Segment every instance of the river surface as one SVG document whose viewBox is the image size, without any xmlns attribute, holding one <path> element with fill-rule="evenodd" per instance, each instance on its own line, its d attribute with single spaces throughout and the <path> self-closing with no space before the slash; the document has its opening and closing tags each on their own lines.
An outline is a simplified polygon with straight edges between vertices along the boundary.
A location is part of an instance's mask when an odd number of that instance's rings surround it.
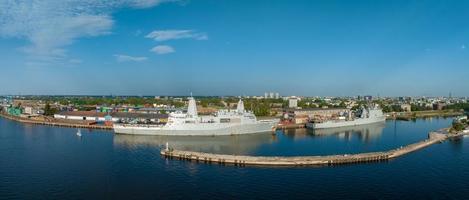
<svg viewBox="0 0 469 200">
<path fill-rule="evenodd" d="M 241 136 L 207 137 L 167 137 L 114 135 L 111 131 L 89 130 L 81 130 L 82 138 L 76 135 L 77 129 L 23 124 L 0 118 L 0 199 L 411 199 L 467 199 L 469 195 L 469 138 L 460 138 L 433 145 L 424 149 L 387 162 L 355 164 L 331 167 L 238 167 L 229 165 L 207 164 L 176 160 L 167 160 L 159 155 L 160 149 L 168 142 L 174 149 L 245 155 L 315 155 L 344 154 L 387 150 L 426 139 L 429 131 L 449 126 L 452 119 L 439 118 L 421 119 L 414 121 L 388 121 L 384 123 L 346 129 L 336 129 L 316 132 L 303 129 L 281 131 Z"/>
</svg>

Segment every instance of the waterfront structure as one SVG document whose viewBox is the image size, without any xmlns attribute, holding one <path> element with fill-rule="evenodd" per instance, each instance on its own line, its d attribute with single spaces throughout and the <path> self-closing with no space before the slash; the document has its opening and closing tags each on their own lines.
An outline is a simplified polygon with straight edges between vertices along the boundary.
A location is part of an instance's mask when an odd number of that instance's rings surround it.
<svg viewBox="0 0 469 200">
<path fill-rule="evenodd" d="M 65 112 L 61 112 L 57 114 L 54 114 L 54 118 L 59 119 L 75 120 L 86 121 L 105 121 L 105 117 L 107 114 L 107 113 L 92 111 L 69 111 L 71 112 L 66 111 Z"/>
<path fill-rule="evenodd" d="M 13 107 L 8 107 L 6 111 L 9 114 L 13 116 L 20 116 L 23 112 L 21 108 Z"/>
<path fill-rule="evenodd" d="M 355 126 L 369 124 L 373 123 L 384 122 L 386 118 L 381 109 L 375 106 L 368 108 L 362 108 L 360 115 L 357 119 L 352 116 L 352 112 L 344 113 L 345 116 L 341 116 L 336 119 L 332 120 L 322 121 L 316 122 L 318 121 L 313 121 L 306 124 L 307 129 L 308 128 L 316 129 L 333 128 L 351 126 Z"/>
<path fill-rule="evenodd" d="M 168 114 L 147 113 L 125 112 L 119 112 L 107 113 L 92 111 L 67 111 L 56 114 L 54 114 L 54 118 L 59 119 L 83 121 L 105 122 L 109 121 L 116 122 L 124 122 L 157 123 L 155 124 L 161 123 L 165 123 L 168 117 Z"/>
<path fill-rule="evenodd" d="M 29 116 L 34 116 L 39 115 L 44 113 L 44 111 L 40 109 L 33 107 L 29 106 L 25 106 L 27 107 L 24 107 L 24 114 L 31 115 Z"/>
<path fill-rule="evenodd" d="M 345 108 L 305 108 L 301 109 L 295 108 L 289 108 L 284 110 L 284 120 L 290 121 L 296 124 L 304 124 L 311 120 L 315 120 L 322 121 L 338 117 L 344 113 L 350 112 L 350 110 Z"/>
<path fill-rule="evenodd" d="M 237 155 L 217 154 L 200 152 L 176 150 L 168 148 L 160 150 L 160 154 L 168 158 L 178 158 L 188 160 L 193 160 L 201 162 L 210 163 L 214 162 L 222 164 L 231 164 L 243 166 L 248 165 L 284 166 L 297 166 L 320 165 L 335 165 L 356 163 L 369 162 L 375 162 L 388 160 L 399 157 L 404 155 L 421 149 L 436 143 L 444 141 L 449 138 L 455 136 L 451 136 L 437 132 L 430 132 L 427 139 L 398 148 L 386 151 L 372 152 L 353 154 L 332 155 L 318 156 L 292 156 L 288 157 L 280 156 L 251 156 Z M 467 134 L 462 132 L 456 136 Z"/>
<path fill-rule="evenodd" d="M 247 112 L 244 108 L 244 104 L 242 100 L 239 100 L 236 110 L 220 110 L 213 115 L 205 116 L 198 116 L 195 98 L 189 97 L 188 108 L 186 113 L 180 112 L 174 112 L 169 114 L 168 121 L 165 125 L 151 125 L 129 124 L 114 124 L 114 129 L 115 133 L 128 134 L 155 135 L 182 135 L 186 136 L 191 135 L 204 135 L 208 136 L 225 135 L 233 135 L 254 133 L 263 132 L 269 132 L 274 130 L 278 120 L 257 120 L 256 116 L 251 112 Z"/>
</svg>

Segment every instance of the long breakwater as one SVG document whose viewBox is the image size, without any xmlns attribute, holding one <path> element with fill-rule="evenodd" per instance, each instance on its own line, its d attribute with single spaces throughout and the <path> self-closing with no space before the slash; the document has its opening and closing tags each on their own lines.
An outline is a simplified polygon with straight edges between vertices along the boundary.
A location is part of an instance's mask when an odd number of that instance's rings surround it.
<svg viewBox="0 0 469 200">
<path fill-rule="evenodd" d="M 289 157 L 275 156 L 256 156 L 236 155 L 216 154 L 199 152 L 175 150 L 168 147 L 160 151 L 161 155 L 169 159 L 173 158 L 183 160 L 187 160 L 206 163 L 231 164 L 240 166 L 251 165 L 276 166 L 307 166 L 330 165 L 335 165 L 355 163 L 372 162 L 387 161 L 421 149 L 436 143 L 442 142 L 452 136 L 438 132 L 431 132 L 427 139 L 411 144 L 387 151 L 365 153 L 336 155 L 316 156 L 293 156 Z"/>
</svg>

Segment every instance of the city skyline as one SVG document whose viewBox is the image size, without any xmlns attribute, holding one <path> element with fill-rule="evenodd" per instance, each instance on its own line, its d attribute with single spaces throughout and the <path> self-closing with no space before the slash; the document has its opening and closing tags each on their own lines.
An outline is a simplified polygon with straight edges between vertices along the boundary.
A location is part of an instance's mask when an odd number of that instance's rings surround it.
<svg viewBox="0 0 469 200">
<path fill-rule="evenodd" d="M 0 81 L 0 94 L 61 95 L 176 95 L 187 96 L 192 92 L 198 96 L 234 96 L 253 95 L 260 96 L 269 91 L 277 92 L 284 96 L 355 96 L 359 95 L 388 96 L 447 96 L 451 92 L 454 97 L 469 96 L 469 92 L 465 87 L 469 79 L 469 53 L 466 47 L 469 43 L 469 24 L 465 21 L 469 16 L 469 3 L 463 1 L 441 2 L 398 1 L 386 2 L 365 1 L 361 2 L 333 1 L 257 1 L 248 3 L 232 1 L 121 0 L 105 2 L 92 0 L 59 2 L 50 0 L 37 1 L 4 1 L 0 3 L 0 56 L 3 77 Z"/>
</svg>

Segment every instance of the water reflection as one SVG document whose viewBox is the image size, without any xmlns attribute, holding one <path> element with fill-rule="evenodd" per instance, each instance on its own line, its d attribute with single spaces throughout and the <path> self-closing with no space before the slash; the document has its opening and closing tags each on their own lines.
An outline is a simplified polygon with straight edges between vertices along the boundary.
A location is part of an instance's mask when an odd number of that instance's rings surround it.
<svg viewBox="0 0 469 200">
<path fill-rule="evenodd" d="M 295 140 L 300 140 L 306 138 L 312 137 L 313 136 L 311 130 L 304 128 L 299 128 L 297 129 L 286 129 L 282 131 L 283 134 L 289 138 L 291 138 Z"/>
<path fill-rule="evenodd" d="M 260 145 L 272 143 L 276 141 L 276 136 L 269 132 L 263 133 L 233 136 L 218 136 L 214 137 L 200 136 L 153 136 L 129 135 L 115 134 L 113 138 L 114 147 L 133 148 L 137 148 L 141 146 L 163 148 L 167 141 L 171 147 L 180 150 L 207 152 L 214 153 L 237 154 L 248 154 L 256 150 Z"/>
<path fill-rule="evenodd" d="M 457 136 L 459 137 L 455 137 L 451 138 L 448 140 L 451 145 L 451 147 L 454 151 L 461 152 L 463 149 L 463 142 L 464 136 Z"/>
<path fill-rule="evenodd" d="M 287 129 L 283 131 L 286 136 L 293 139 L 298 140 L 308 138 L 321 137 L 325 137 L 334 136 L 342 140 L 351 140 L 355 136 L 361 139 L 362 141 L 367 142 L 373 139 L 379 138 L 382 134 L 383 130 L 386 126 L 385 122 L 377 123 L 365 125 L 358 126 L 323 129 L 314 130 L 302 128 L 303 129 Z"/>
<path fill-rule="evenodd" d="M 350 141 L 357 137 L 359 141 L 367 143 L 380 137 L 385 127 L 385 123 L 377 123 L 367 125 L 317 130 L 301 129 L 289 129 L 282 131 L 277 131 L 276 135 L 269 132 L 257 134 L 253 134 L 233 136 L 218 136 L 214 137 L 198 136 L 152 136 L 130 135 L 114 134 L 113 139 L 114 147 L 131 149 L 135 148 L 144 147 L 164 148 L 167 141 L 172 148 L 182 150 L 216 153 L 233 154 L 239 154 L 246 155 L 255 153 L 263 152 L 262 147 L 266 148 L 275 147 L 270 145 L 288 143 L 287 138 L 295 140 L 309 140 L 317 138 L 332 137 L 346 141 Z"/>
<path fill-rule="evenodd" d="M 373 139 L 377 139 L 378 138 L 382 135 L 383 131 L 383 130 L 386 126 L 386 125 L 385 121 L 381 123 L 376 123 L 358 126 L 348 127 L 333 128 L 329 129 L 324 129 L 312 130 L 312 135 L 315 136 L 327 136 L 334 135 L 339 138 L 342 139 L 347 140 L 351 140 L 353 136 L 356 136 L 362 140 L 362 141 L 367 142 Z"/>
</svg>

